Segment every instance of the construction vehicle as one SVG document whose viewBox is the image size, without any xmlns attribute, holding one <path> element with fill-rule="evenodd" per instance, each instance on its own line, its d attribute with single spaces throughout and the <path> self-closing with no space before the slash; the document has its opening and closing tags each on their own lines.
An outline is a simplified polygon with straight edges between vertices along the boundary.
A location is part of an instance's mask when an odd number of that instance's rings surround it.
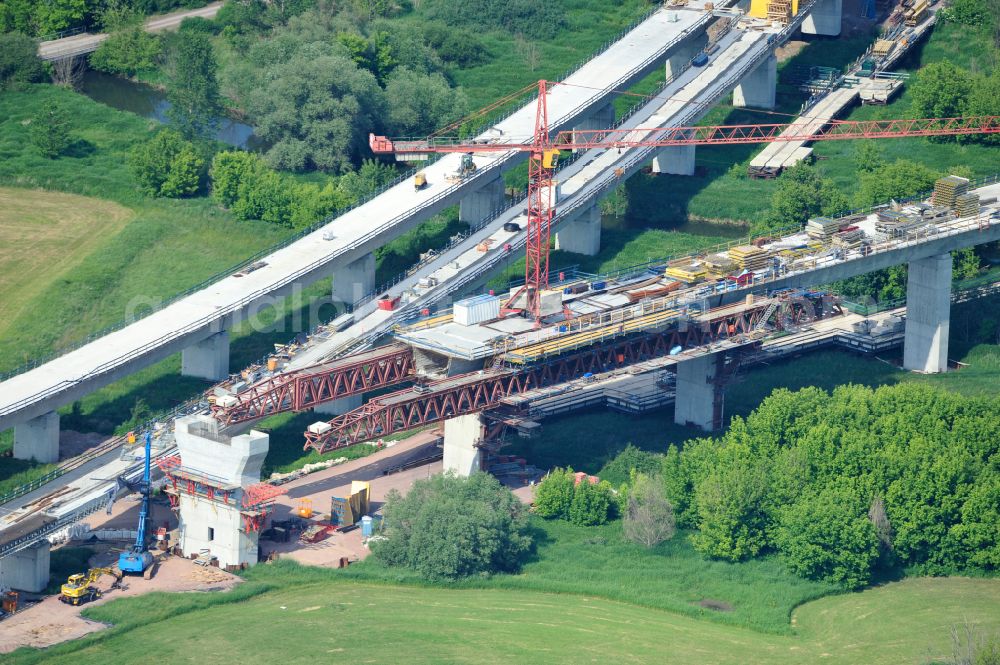
<svg viewBox="0 0 1000 665">
<path fill-rule="evenodd" d="M 459 167 L 454 173 L 446 178 L 449 182 L 458 182 L 471 175 L 478 169 L 472 158 L 472 153 L 467 153 L 462 155 Z"/>
<path fill-rule="evenodd" d="M 145 436 L 145 454 L 144 471 L 142 480 L 136 488 L 141 493 L 142 497 L 136 540 L 131 549 L 120 554 L 118 563 L 118 567 L 122 574 L 143 574 L 147 578 L 152 572 L 153 556 L 146 546 L 146 534 L 150 500 L 151 433 L 147 432 Z"/>
<path fill-rule="evenodd" d="M 92 568 L 86 574 L 78 573 L 69 576 L 66 583 L 61 586 L 60 598 L 62 602 L 76 606 L 102 597 L 103 592 L 94 585 L 101 576 L 107 574 L 116 578 L 112 588 L 116 588 L 120 582 L 120 576 L 111 568 Z"/>
<path fill-rule="evenodd" d="M 427 187 L 428 183 L 424 171 L 418 171 L 414 177 L 414 190 L 419 191 Z"/>
</svg>

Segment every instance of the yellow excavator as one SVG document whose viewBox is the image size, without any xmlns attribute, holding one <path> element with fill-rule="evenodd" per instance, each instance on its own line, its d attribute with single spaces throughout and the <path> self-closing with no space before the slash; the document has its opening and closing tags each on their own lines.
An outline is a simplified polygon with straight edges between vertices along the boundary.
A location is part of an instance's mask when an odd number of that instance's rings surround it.
<svg viewBox="0 0 1000 665">
<path fill-rule="evenodd" d="M 115 588 L 120 584 L 121 576 L 116 570 L 109 568 L 92 568 L 85 574 L 81 573 L 70 575 L 66 583 L 61 586 L 60 601 L 76 606 L 100 598 L 104 593 L 93 584 L 104 574 L 112 575 L 116 580 L 111 588 Z"/>
</svg>

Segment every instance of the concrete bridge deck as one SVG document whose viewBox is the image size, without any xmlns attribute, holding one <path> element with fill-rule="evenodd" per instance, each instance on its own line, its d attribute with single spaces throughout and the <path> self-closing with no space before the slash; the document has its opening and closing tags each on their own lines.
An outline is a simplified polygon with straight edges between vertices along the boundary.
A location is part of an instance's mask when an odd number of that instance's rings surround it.
<svg viewBox="0 0 1000 665">
<path fill-rule="evenodd" d="M 371 255 L 372 251 L 449 206 L 499 182 L 501 170 L 520 162 L 524 154 L 512 153 L 477 157 L 477 175 L 451 186 L 445 177 L 457 170 L 459 155 L 449 155 L 424 168 L 430 186 L 417 192 L 407 180 L 261 260 L 262 267 L 242 276 L 229 276 L 138 321 L 0 384 L 0 431 L 43 415 L 130 373 L 193 346 L 228 329 L 262 299 L 280 297 Z M 580 86 L 559 86 L 550 92 L 548 104 L 552 129 L 568 126 L 606 107 L 614 95 L 661 65 L 668 54 L 702 33 L 715 16 L 700 9 L 658 10 L 627 34 L 565 79 Z M 515 142 L 528 141 L 533 131 L 535 108 L 533 99 L 479 138 Z"/>
</svg>

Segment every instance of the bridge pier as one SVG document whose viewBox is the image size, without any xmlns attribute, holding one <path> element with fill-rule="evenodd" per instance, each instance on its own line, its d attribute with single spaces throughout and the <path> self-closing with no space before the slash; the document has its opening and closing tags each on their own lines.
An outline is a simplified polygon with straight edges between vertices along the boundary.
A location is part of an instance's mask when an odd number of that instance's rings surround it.
<svg viewBox="0 0 1000 665">
<path fill-rule="evenodd" d="M 498 175 L 475 191 L 467 195 L 459 203 L 459 220 L 472 225 L 480 224 L 496 211 L 503 207 L 504 199 L 504 180 Z"/>
<path fill-rule="evenodd" d="M 29 460 L 33 459 L 37 462 L 44 463 L 53 463 L 59 460 L 59 416 L 57 412 L 52 411 L 21 424 L 15 425 L 13 455 L 15 459 Z"/>
<path fill-rule="evenodd" d="M 698 357 L 682 361 L 677 364 L 677 370 L 674 419 L 676 424 L 697 427 L 705 431 L 712 431 L 715 427 L 717 410 L 721 410 L 722 393 L 716 389 L 715 383 L 717 368 L 717 354 L 707 354 Z"/>
<path fill-rule="evenodd" d="M 802 34 L 829 36 L 837 36 L 841 34 L 842 16 L 842 0 L 818 0 L 808 16 L 804 18 L 801 27 Z"/>
<path fill-rule="evenodd" d="M 244 564 L 252 565 L 257 562 L 259 531 L 247 530 L 241 513 L 243 494 L 249 486 L 260 482 L 261 467 L 269 448 L 269 435 L 255 430 L 232 438 L 219 433 L 217 422 L 209 416 L 190 416 L 176 421 L 176 441 L 183 471 L 206 478 L 202 491 L 194 494 L 179 488 L 177 492 L 179 527 L 179 545 L 184 556 L 206 550 L 217 557 L 221 567 Z M 212 493 L 207 493 L 206 488 L 214 488 Z"/>
<path fill-rule="evenodd" d="M 229 376 L 229 359 L 230 343 L 228 331 L 222 331 L 183 350 L 181 375 L 201 378 L 213 381 L 221 380 Z"/>
<path fill-rule="evenodd" d="M 775 97 L 777 73 L 777 59 L 772 53 L 751 73 L 743 79 L 733 92 L 733 105 L 737 107 L 751 107 L 767 109 L 774 109 L 776 101 Z"/>
<path fill-rule="evenodd" d="M 703 33 L 701 35 L 692 38 L 672 51 L 671 55 L 666 59 L 665 68 L 665 76 L 667 81 L 672 80 L 684 72 L 692 58 L 706 46 L 708 42 L 707 35 Z"/>
<path fill-rule="evenodd" d="M 363 396 L 360 394 L 355 394 L 320 404 L 313 407 L 314 413 L 322 415 L 333 416 L 339 416 L 361 406 L 363 402 Z"/>
<path fill-rule="evenodd" d="M 483 438 L 483 426 L 478 413 L 452 417 L 444 422 L 443 468 L 444 472 L 453 472 L 459 476 L 465 477 L 482 470 L 482 463 L 481 452 L 477 445 Z"/>
<path fill-rule="evenodd" d="M 32 593 L 41 593 L 48 584 L 50 579 L 50 543 L 44 539 L 39 542 L 6 557 L 0 560 L 0 590 L 9 588 Z"/>
<path fill-rule="evenodd" d="M 615 113 L 614 106 L 610 102 L 594 112 L 589 116 L 582 118 L 578 122 L 573 128 L 574 131 L 581 131 L 607 129 L 613 125 L 615 120 Z M 574 148 L 574 152 L 579 151 Z"/>
<path fill-rule="evenodd" d="M 600 250 L 601 228 L 601 216 L 598 203 L 594 203 L 576 214 L 560 225 L 555 234 L 555 249 L 592 256 L 597 254 Z"/>
<path fill-rule="evenodd" d="M 370 293 L 376 287 L 375 280 L 375 260 L 374 253 L 368 253 L 351 263 L 335 268 L 333 274 L 332 298 L 333 302 L 340 302 L 351 305 Z"/>
<path fill-rule="evenodd" d="M 951 278 L 952 274 L 952 258 L 949 252 L 939 255 L 909 262 L 908 269 L 904 350 L 904 369 L 932 373 L 946 371 L 949 335 Z"/>
<path fill-rule="evenodd" d="M 695 145 L 681 145 L 679 146 L 672 146 L 660 149 L 652 162 L 652 172 L 658 174 L 685 175 L 694 175 L 695 169 Z"/>
</svg>

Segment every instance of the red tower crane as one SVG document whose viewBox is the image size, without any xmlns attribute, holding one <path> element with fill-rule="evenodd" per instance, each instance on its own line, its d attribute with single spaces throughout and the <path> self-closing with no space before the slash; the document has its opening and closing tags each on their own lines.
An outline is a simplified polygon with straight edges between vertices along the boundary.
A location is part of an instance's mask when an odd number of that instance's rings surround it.
<svg viewBox="0 0 1000 665">
<path fill-rule="evenodd" d="M 478 143 L 435 135 L 423 140 L 395 140 L 369 134 L 370 149 L 377 154 L 394 154 L 404 162 L 408 155 L 423 158 L 429 153 L 500 153 L 512 151 L 528 152 L 529 160 L 525 284 L 507 301 L 506 308 L 523 310 L 538 321 L 540 317 L 541 294 L 548 286 L 549 243 L 553 216 L 552 195 L 553 175 L 560 150 L 610 149 L 696 145 L 764 143 L 773 141 L 836 140 L 1000 133 L 1000 116 L 856 121 L 834 121 L 817 131 L 782 133 L 789 129 L 806 127 L 806 123 L 696 126 L 664 128 L 629 128 L 559 131 L 553 139 L 549 133 L 546 94 L 551 87 L 562 84 L 540 80 L 534 132 L 530 143 Z"/>
</svg>

